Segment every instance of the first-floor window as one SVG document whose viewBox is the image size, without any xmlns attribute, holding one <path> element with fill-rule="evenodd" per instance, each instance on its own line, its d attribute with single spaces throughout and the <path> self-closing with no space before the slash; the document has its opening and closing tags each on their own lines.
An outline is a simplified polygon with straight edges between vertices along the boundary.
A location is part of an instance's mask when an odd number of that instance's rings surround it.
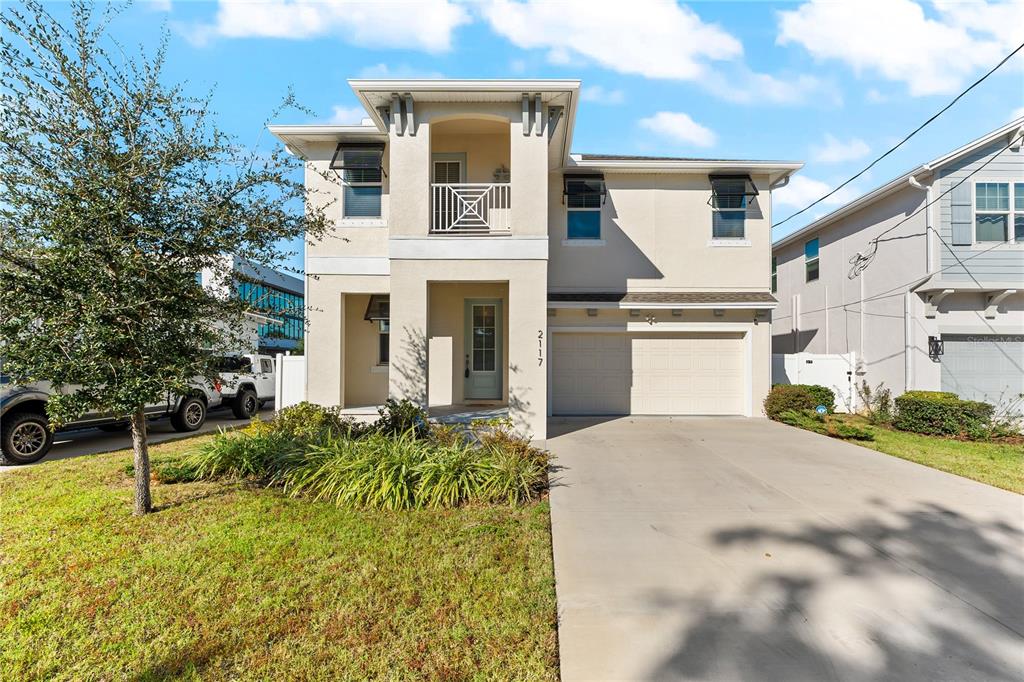
<svg viewBox="0 0 1024 682">
<path fill-rule="evenodd" d="M 805 273 L 807 282 L 816 281 L 819 277 L 819 240 L 816 238 L 805 243 L 804 255 L 805 257 Z"/>
<path fill-rule="evenodd" d="M 771 260 L 771 292 L 776 294 L 777 290 L 777 257 L 773 256 Z"/>
<path fill-rule="evenodd" d="M 385 319 L 378 320 L 378 365 L 389 365 L 389 335 L 390 325 L 389 320 Z"/>
</svg>

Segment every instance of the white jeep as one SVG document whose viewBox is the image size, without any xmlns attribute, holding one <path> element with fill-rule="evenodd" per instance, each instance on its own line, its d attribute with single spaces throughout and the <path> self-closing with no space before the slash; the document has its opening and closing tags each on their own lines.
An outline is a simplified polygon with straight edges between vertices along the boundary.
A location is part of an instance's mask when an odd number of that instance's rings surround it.
<svg viewBox="0 0 1024 682">
<path fill-rule="evenodd" d="M 215 366 L 220 378 L 220 387 L 224 406 L 230 406 L 235 417 L 239 419 L 250 419 L 268 402 L 275 399 L 275 362 L 273 356 L 260 354 L 225 355 L 216 359 Z"/>
</svg>

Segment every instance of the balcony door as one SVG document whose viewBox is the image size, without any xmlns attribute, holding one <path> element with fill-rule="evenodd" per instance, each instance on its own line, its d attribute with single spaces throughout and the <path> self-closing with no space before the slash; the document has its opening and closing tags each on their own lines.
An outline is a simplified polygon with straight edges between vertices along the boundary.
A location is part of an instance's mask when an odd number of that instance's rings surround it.
<svg viewBox="0 0 1024 682">
<path fill-rule="evenodd" d="M 434 154 L 432 158 L 432 181 L 435 186 L 432 192 L 433 200 L 433 226 L 447 231 L 462 211 L 456 192 L 449 188 L 436 187 L 440 185 L 459 184 L 465 181 L 466 162 L 464 154 Z"/>
<path fill-rule="evenodd" d="M 501 301 L 496 299 L 467 299 L 465 303 L 466 338 L 465 337 L 464 400 L 500 400 L 502 396 L 503 367 L 502 350 L 502 310 Z"/>
</svg>

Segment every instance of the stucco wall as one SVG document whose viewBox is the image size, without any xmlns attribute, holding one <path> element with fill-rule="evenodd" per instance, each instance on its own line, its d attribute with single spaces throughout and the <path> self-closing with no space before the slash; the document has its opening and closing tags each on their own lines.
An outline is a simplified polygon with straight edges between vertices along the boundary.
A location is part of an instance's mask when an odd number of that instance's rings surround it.
<svg viewBox="0 0 1024 682">
<path fill-rule="evenodd" d="M 565 242 L 567 213 L 562 194 L 562 176 L 554 173 L 549 179 L 549 202 L 551 285 L 552 291 L 687 291 L 766 291 L 769 285 L 769 262 L 771 245 L 769 196 L 767 177 L 753 178 L 761 194 L 750 201 L 745 222 L 746 244 L 741 246 L 712 246 L 712 210 L 708 203 L 711 193 L 707 174 L 631 174 L 606 172 L 607 200 L 602 208 L 601 235 L 604 245 L 584 246 Z"/>
<path fill-rule="evenodd" d="M 344 321 L 344 342 L 342 348 L 344 359 L 344 407 L 369 406 L 382 404 L 387 399 L 388 385 L 387 367 L 378 365 L 379 345 L 378 326 L 376 322 L 370 322 L 363 319 L 369 299 L 368 294 L 345 294 L 343 298 Z"/>
<path fill-rule="evenodd" d="M 438 125 L 440 131 L 449 131 L 432 134 L 432 154 L 465 154 L 465 183 L 494 183 L 494 171 L 501 166 L 510 169 L 510 137 L 507 123 L 503 126 L 504 130 L 500 133 L 475 133 L 465 134 L 459 132 L 459 121 L 452 121 Z"/>
</svg>

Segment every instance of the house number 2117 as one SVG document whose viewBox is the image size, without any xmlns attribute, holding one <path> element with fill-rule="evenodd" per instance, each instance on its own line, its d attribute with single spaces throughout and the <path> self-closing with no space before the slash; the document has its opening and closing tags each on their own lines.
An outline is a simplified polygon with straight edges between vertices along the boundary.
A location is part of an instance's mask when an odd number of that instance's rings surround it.
<svg viewBox="0 0 1024 682">
<path fill-rule="evenodd" d="M 543 363 L 543 355 L 544 343 L 543 339 L 544 335 L 543 329 L 538 332 L 538 366 L 541 366 Z"/>
</svg>

